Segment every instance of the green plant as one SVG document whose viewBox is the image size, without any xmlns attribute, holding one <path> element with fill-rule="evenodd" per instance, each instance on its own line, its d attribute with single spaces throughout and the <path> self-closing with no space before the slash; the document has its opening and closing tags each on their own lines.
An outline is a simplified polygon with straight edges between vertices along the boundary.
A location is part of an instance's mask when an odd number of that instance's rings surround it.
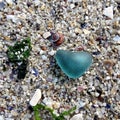
<svg viewBox="0 0 120 120">
<path fill-rule="evenodd" d="M 13 71 L 17 71 L 17 78 L 20 79 L 24 79 L 25 76 L 27 72 L 28 58 L 30 55 L 30 51 L 32 50 L 30 38 L 27 38 L 23 40 L 21 41 L 22 42 L 18 41 L 13 45 L 15 46 L 9 46 L 7 51 L 7 55 L 9 60 L 10 63 L 11 61 L 13 67 Z"/>
<path fill-rule="evenodd" d="M 34 112 L 35 120 L 42 120 L 41 116 L 39 114 L 39 110 L 44 110 L 49 111 L 49 112 L 51 115 L 53 119 L 54 120 L 65 120 L 65 116 L 67 116 L 71 114 L 71 113 L 75 111 L 76 107 L 76 106 L 67 111 L 65 111 L 59 114 L 61 115 L 57 116 L 58 115 L 54 114 L 54 110 L 42 104 L 36 104 L 38 105 L 34 106 L 33 107 Z"/>
<path fill-rule="evenodd" d="M 27 60 L 27 59 L 30 55 L 30 52 L 32 48 L 31 45 L 30 38 L 27 38 L 22 41 L 21 42 L 17 41 L 14 46 L 9 46 L 7 52 L 8 58 L 10 62 L 15 62 L 13 63 L 17 62 L 21 62 Z"/>
</svg>

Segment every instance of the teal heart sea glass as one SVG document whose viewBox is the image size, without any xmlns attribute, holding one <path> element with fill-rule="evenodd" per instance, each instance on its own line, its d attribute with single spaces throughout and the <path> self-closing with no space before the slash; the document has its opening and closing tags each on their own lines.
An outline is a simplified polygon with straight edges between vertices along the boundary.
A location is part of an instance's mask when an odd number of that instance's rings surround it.
<svg viewBox="0 0 120 120">
<path fill-rule="evenodd" d="M 86 69 L 87 71 L 88 69 L 92 63 L 92 57 L 88 52 L 82 51 L 74 52 L 66 50 L 58 50 L 55 55 L 55 58 L 58 65 L 66 75 L 70 78 L 78 78 L 85 73 Z"/>
</svg>

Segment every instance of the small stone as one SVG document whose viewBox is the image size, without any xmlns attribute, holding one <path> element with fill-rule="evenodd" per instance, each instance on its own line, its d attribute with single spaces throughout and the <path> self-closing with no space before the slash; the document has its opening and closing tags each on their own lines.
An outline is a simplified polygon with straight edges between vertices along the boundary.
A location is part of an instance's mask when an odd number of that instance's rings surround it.
<svg viewBox="0 0 120 120">
<path fill-rule="evenodd" d="M 80 25 L 82 29 L 86 28 L 87 27 L 87 23 L 83 22 L 80 24 Z"/>
<path fill-rule="evenodd" d="M 60 102 L 58 102 L 54 101 L 52 105 L 54 109 L 58 109 L 60 106 Z"/>
<path fill-rule="evenodd" d="M 40 3 L 40 1 L 38 0 L 34 0 L 35 7 L 36 5 L 37 7 Z"/>
<path fill-rule="evenodd" d="M 106 80 L 110 80 L 111 78 L 112 77 L 108 76 L 104 79 Z"/>
<path fill-rule="evenodd" d="M 16 23 L 18 20 L 18 18 L 14 15 L 8 15 L 6 16 L 7 20 L 12 20 L 12 22 Z"/>
<path fill-rule="evenodd" d="M 51 33 L 50 32 L 46 32 L 43 34 L 43 38 L 46 39 L 51 36 Z"/>
<path fill-rule="evenodd" d="M 83 29 L 84 34 L 87 34 L 85 35 L 90 34 L 90 31 L 86 29 Z"/>
<path fill-rule="evenodd" d="M 97 96 L 101 95 L 97 92 L 95 92 L 95 97 L 99 97 Z"/>
<path fill-rule="evenodd" d="M 47 27 L 49 28 L 53 28 L 54 24 L 52 20 L 48 20 L 50 21 L 47 21 Z"/>
<path fill-rule="evenodd" d="M 34 74 L 37 78 L 38 74 L 38 70 L 34 68 L 32 70 L 32 74 Z"/>
<path fill-rule="evenodd" d="M 47 107 L 53 108 L 52 103 L 53 105 L 53 101 L 52 100 L 48 98 L 44 98 L 43 101 L 44 104 L 48 106 Z"/>
<path fill-rule="evenodd" d="M 6 0 L 6 2 L 10 5 L 14 4 L 13 3 L 13 0 Z"/>
<path fill-rule="evenodd" d="M 113 39 L 114 41 L 119 42 L 120 42 L 120 36 L 118 35 L 116 35 Z"/>
<path fill-rule="evenodd" d="M 53 51 L 52 49 L 51 51 L 47 53 L 52 56 L 56 53 L 55 52 L 54 49 Z"/>
<path fill-rule="evenodd" d="M 80 108 L 84 107 L 86 103 L 82 101 L 79 101 L 79 108 Z"/>
<path fill-rule="evenodd" d="M 43 11 L 45 10 L 45 4 L 43 4 L 40 9 Z"/>
<path fill-rule="evenodd" d="M 75 6 L 74 4 L 70 4 L 70 8 L 72 9 L 76 7 Z"/>
<path fill-rule="evenodd" d="M 80 51 L 84 50 L 84 49 L 83 45 L 81 45 L 75 48 L 76 51 Z"/>
<path fill-rule="evenodd" d="M 70 90 L 70 92 L 76 91 L 76 87 L 72 87 Z"/>
<path fill-rule="evenodd" d="M 106 104 L 106 108 L 109 109 L 111 108 L 111 105 L 110 104 Z"/>
<path fill-rule="evenodd" d="M 4 118 L 1 114 L 0 116 L 0 120 L 4 120 Z"/>
<path fill-rule="evenodd" d="M 119 20 L 115 20 L 113 23 L 113 28 L 116 29 L 118 28 L 119 30 Z"/>
<path fill-rule="evenodd" d="M 12 110 L 11 113 L 12 116 L 17 116 L 19 114 L 14 110 Z"/>
<path fill-rule="evenodd" d="M 0 85 L 0 88 L 4 88 L 4 86 L 2 85 Z"/>
<path fill-rule="evenodd" d="M 41 46 L 41 48 L 44 52 L 45 51 L 47 50 L 46 46 Z"/>
<path fill-rule="evenodd" d="M 57 116 L 59 116 L 59 114 L 57 110 L 54 110 L 53 113 Z"/>
<path fill-rule="evenodd" d="M 38 88 L 35 92 L 35 93 L 30 101 L 30 105 L 33 106 L 35 106 L 41 98 L 41 90 L 39 89 Z"/>
<path fill-rule="evenodd" d="M 70 120 L 83 120 L 83 115 L 81 114 L 77 114 L 73 116 Z"/>
<path fill-rule="evenodd" d="M 41 59 L 46 61 L 47 60 L 47 56 L 45 55 L 40 56 L 43 58 Z"/>
<path fill-rule="evenodd" d="M 77 34 L 81 34 L 82 32 L 82 30 L 78 28 L 75 28 L 75 33 Z"/>
<path fill-rule="evenodd" d="M 105 8 L 103 11 L 103 15 L 104 15 L 112 19 L 113 19 L 113 6 L 112 6 Z"/>
<path fill-rule="evenodd" d="M 78 86 L 77 88 L 78 92 L 81 92 L 85 89 L 87 88 L 84 86 Z"/>
<path fill-rule="evenodd" d="M 3 7 L 4 9 L 5 4 L 2 0 L 0 2 L 0 11 Z"/>
</svg>

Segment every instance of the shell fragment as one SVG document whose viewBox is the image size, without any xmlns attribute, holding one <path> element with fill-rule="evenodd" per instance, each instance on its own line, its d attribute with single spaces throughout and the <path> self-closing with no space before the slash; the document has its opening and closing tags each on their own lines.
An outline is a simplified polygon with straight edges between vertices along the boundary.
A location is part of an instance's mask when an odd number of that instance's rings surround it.
<svg viewBox="0 0 120 120">
<path fill-rule="evenodd" d="M 30 105 L 33 106 L 35 106 L 41 98 L 41 90 L 39 89 L 38 88 L 35 92 L 35 93 L 30 101 Z"/>
</svg>

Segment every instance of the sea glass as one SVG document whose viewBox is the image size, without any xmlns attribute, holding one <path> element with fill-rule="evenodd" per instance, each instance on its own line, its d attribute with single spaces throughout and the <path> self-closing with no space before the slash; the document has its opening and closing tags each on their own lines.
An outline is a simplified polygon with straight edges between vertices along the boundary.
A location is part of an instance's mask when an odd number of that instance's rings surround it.
<svg viewBox="0 0 120 120">
<path fill-rule="evenodd" d="M 58 50 L 55 55 L 55 58 L 58 65 L 66 75 L 70 78 L 78 78 L 84 74 L 87 69 L 88 71 L 88 69 L 92 63 L 92 57 L 90 53 L 83 51 L 76 51 L 76 52 L 65 50 Z"/>
</svg>

